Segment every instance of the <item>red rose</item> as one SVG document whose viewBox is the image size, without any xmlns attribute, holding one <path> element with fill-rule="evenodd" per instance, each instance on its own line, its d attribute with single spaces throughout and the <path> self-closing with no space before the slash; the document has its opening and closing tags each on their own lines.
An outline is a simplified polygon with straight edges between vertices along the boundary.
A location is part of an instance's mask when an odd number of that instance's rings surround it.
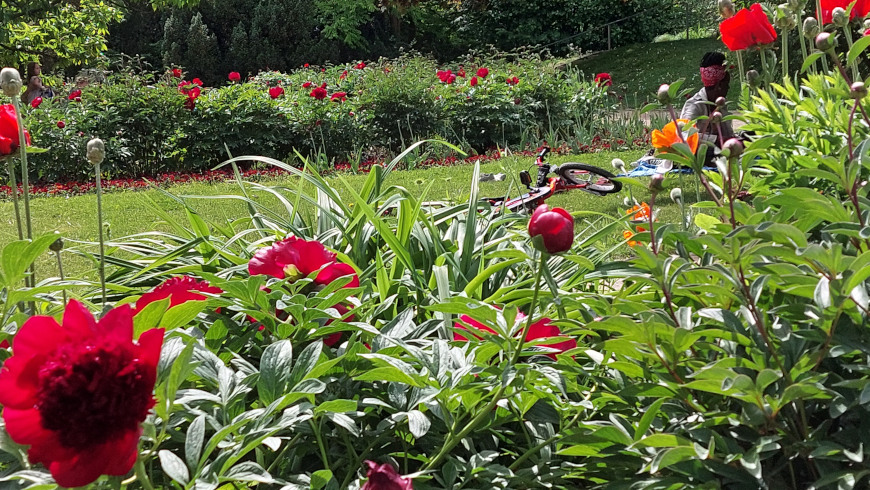
<svg viewBox="0 0 870 490">
<path fill-rule="evenodd" d="M 598 87 L 607 86 L 612 86 L 612 79 L 610 73 L 600 73 L 595 76 L 594 81 Z"/>
<path fill-rule="evenodd" d="M 0 374 L 0 401 L 8 435 L 19 444 L 29 445 L 28 454 L 31 463 L 42 463 L 51 473 L 58 485 L 65 487 L 86 486 L 103 475 L 124 476 L 131 470 L 137 458 L 139 438 L 142 432 L 140 425 L 155 402 L 152 395 L 163 338 L 163 329 L 151 329 L 141 335 L 138 342 L 133 343 L 133 312 L 128 304 L 112 309 L 99 322 L 79 301 L 71 300 L 65 310 L 61 325 L 51 316 L 34 316 L 27 320 L 13 339 L 13 356 L 6 361 Z"/>
<path fill-rule="evenodd" d="M 76 100 L 76 99 L 81 97 L 82 93 L 82 91 L 78 89 L 76 89 L 69 94 L 68 99 L 69 100 Z"/>
<path fill-rule="evenodd" d="M 838 7 L 848 10 L 850 4 L 855 3 L 850 14 L 850 21 L 858 17 L 866 17 L 870 11 L 870 0 L 821 0 L 820 5 L 821 6 L 822 22 L 825 24 L 831 23 L 833 10 Z"/>
<path fill-rule="evenodd" d="M 318 100 L 322 100 L 326 98 L 327 96 L 327 91 L 324 87 L 320 86 L 322 87 L 318 87 L 314 88 L 310 93 L 310 96 L 313 97 Z"/>
<path fill-rule="evenodd" d="M 477 70 L 476 75 L 481 78 L 485 78 L 488 76 L 489 72 L 488 68 L 482 67 Z"/>
<path fill-rule="evenodd" d="M 352 275 L 352 281 L 345 287 L 358 287 L 360 283 L 354 268 L 347 264 L 336 262 L 336 255 L 328 250 L 318 241 L 309 241 L 293 237 L 289 237 L 270 246 L 258 250 L 248 264 L 248 270 L 250 275 L 266 275 L 282 279 L 288 277 L 296 279 L 307 277 L 313 273 L 319 271 L 314 280 L 315 284 L 325 285 L 342 276 Z"/>
<path fill-rule="evenodd" d="M 35 97 L 31 102 L 31 107 L 33 108 L 37 108 L 43 101 L 42 97 Z"/>
<path fill-rule="evenodd" d="M 577 343 L 575 339 L 562 336 L 560 329 L 556 326 L 551 324 L 550 318 L 544 318 L 532 324 L 525 340 L 526 342 L 542 338 L 557 337 L 562 337 L 566 339 L 561 342 L 553 344 L 546 344 L 546 347 L 556 350 L 556 353 L 548 353 L 544 354 L 556 361 L 556 354 L 561 353 L 577 347 Z M 494 330 L 488 327 L 466 315 L 461 315 L 459 320 L 463 323 L 458 322 L 454 325 L 457 329 L 469 331 L 470 335 L 481 341 L 481 337 L 465 326 L 467 325 L 480 332 L 486 332 L 492 334 L 497 334 Z M 517 323 L 523 324 L 527 316 L 521 312 L 518 312 L 516 320 Z M 454 341 L 469 341 L 466 337 L 454 331 Z"/>
<path fill-rule="evenodd" d="M 277 87 L 271 87 L 268 92 L 270 97 L 273 99 L 276 99 L 281 96 L 285 93 L 283 88 L 279 86 L 275 86 Z"/>
<path fill-rule="evenodd" d="M 13 104 L 0 105 L 0 155 L 7 155 L 12 153 L 18 149 L 20 144 L 19 131 L 17 118 Z M 26 144 L 30 146 L 30 140 L 29 133 L 25 131 Z"/>
<path fill-rule="evenodd" d="M 331 101 L 343 101 L 347 100 L 346 93 L 347 92 L 335 92 L 331 97 Z"/>
<path fill-rule="evenodd" d="M 239 72 L 230 72 L 228 76 L 229 81 L 237 82 L 241 80 L 241 77 Z"/>
<path fill-rule="evenodd" d="M 383 464 L 378 464 L 372 461 L 367 461 L 364 463 L 368 466 L 367 479 L 366 483 L 362 486 L 361 490 L 413 490 L 412 481 L 398 474 L 393 466 L 387 463 Z"/>
<path fill-rule="evenodd" d="M 361 62 L 354 66 L 355 69 L 363 70 L 362 69 L 366 68 L 366 64 L 363 62 Z"/>
<path fill-rule="evenodd" d="M 220 288 L 212 286 L 206 281 L 201 281 L 189 276 L 177 276 L 166 280 L 151 291 L 142 295 L 136 303 L 136 310 L 140 311 L 149 304 L 166 298 L 170 298 L 169 308 L 190 301 L 201 301 L 209 298 L 199 292 L 217 294 L 224 293 Z"/>
<path fill-rule="evenodd" d="M 57 123 L 57 127 L 61 129 L 63 129 L 65 126 L 65 122 L 63 121 L 58 121 Z"/>
<path fill-rule="evenodd" d="M 174 68 L 176 69 L 172 69 L 172 73 L 173 77 L 177 78 L 181 78 L 182 76 L 182 70 L 178 68 Z"/>
<path fill-rule="evenodd" d="M 742 50 L 753 46 L 773 43 L 777 38 L 777 33 L 759 3 L 751 5 L 750 9 L 741 9 L 732 17 L 724 20 L 720 25 L 720 31 L 724 44 L 732 51 Z"/>
<path fill-rule="evenodd" d="M 307 81 L 302 84 L 302 88 L 306 88 L 305 89 L 309 88 L 313 86 L 313 84 L 311 81 Z"/>
<path fill-rule="evenodd" d="M 572 216 L 568 212 L 561 208 L 555 208 L 550 211 L 546 204 L 542 204 L 534 210 L 528 226 L 528 232 L 531 238 L 541 236 L 543 242 L 543 246 L 546 251 L 553 254 L 570 250 L 574 239 L 574 221 Z"/>
</svg>

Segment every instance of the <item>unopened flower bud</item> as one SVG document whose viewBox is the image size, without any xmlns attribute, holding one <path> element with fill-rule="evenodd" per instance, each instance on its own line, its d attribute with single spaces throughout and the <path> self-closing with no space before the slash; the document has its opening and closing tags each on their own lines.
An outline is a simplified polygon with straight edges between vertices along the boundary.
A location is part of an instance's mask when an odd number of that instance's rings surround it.
<svg viewBox="0 0 870 490">
<path fill-rule="evenodd" d="M 747 81 L 750 87 L 757 88 L 761 85 L 761 76 L 757 70 L 752 69 L 752 70 L 747 71 L 746 76 Z"/>
<path fill-rule="evenodd" d="M 788 4 L 781 4 L 777 7 L 774 23 L 775 21 L 775 25 L 781 29 L 789 29 L 793 27 L 795 23 L 794 16 L 790 7 Z"/>
<path fill-rule="evenodd" d="M 87 147 L 87 157 L 90 163 L 96 165 L 101 164 L 105 157 L 105 146 L 102 140 L 98 138 L 94 138 L 88 142 Z"/>
<path fill-rule="evenodd" d="M 807 17 L 803 23 L 803 27 L 802 32 L 804 36 L 808 39 L 814 39 L 819 34 L 820 30 L 817 18 L 811 17 Z"/>
<path fill-rule="evenodd" d="M 863 82 L 854 82 L 850 88 L 850 96 L 854 99 L 859 100 L 865 98 L 868 94 L 868 90 Z"/>
<path fill-rule="evenodd" d="M 672 189 L 670 193 L 670 198 L 674 201 L 679 203 L 682 199 L 682 193 L 680 188 L 678 187 Z"/>
<path fill-rule="evenodd" d="M 816 36 L 815 41 L 816 48 L 821 51 L 825 51 L 826 52 L 832 50 L 834 47 L 834 41 L 830 33 L 825 32 L 821 32 Z"/>
<path fill-rule="evenodd" d="M 53 252 L 59 252 L 63 249 L 64 245 L 64 243 L 62 239 L 61 238 L 57 238 L 49 247 L 49 249 Z"/>
<path fill-rule="evenodd" d="M 718 111 L 714 111 L 710 116 L 710 123 L 713 124 L 720 124 L 722 121 L 723 115 L 722 113 Z"/>
<path fill-rule="evenodd" d="M 718 3 L 719 12 L 723 19 L 727 19 L 734 16 L 735 13 L 734 8 L 734 3 L 730 0 L 719 0 Z"/>
<path fill-rule="evenodd" d="M 7 67 L 0 70 L 0 87 L 5 95 L 11 97 L 20 95 L 22 84 L 21 77 L 17 69 Z"/>
<path fill-rule="evenodd" d="M 624 173 L 626 170 L 625 162 L 622 160 L 618 158 L 614 158 L 611 163 L 614 168 Z"/>
<path fill-rule="evenodd" d="M 672 101 L 670 95 L 670 86 L 667 84 L 662 84 L 658 90 L 657 95 L 659 102 L 665 105 L 669 105 Z"/>
<path fill-rule="evenodd" d="M 727 101 L 725 97 L 718 97 L 715 101 L 715 102 L 717 108 L 721 108 L 725 106 L 727 102 Z"/>
<path fill-rule="evenodd" d="M 832 22 L 835 26 L 840 27 L 844 27 L 848 24 L 849 20 L 845 10 L 841 7 L 835 7 L 832 12 Z"/>
<path fill-rule="evenodd" d="M 722 148 L 724 154 L 726 151 L 730 159 L 731 158 L 737 158 L 743 153 L 744 149 L 744 144 L 740 139 L 736 138 L 731 138 L 725 142 Z"/>
<path fill-rule="evenodd" d="M 665 177 L 664 174 L 657 173 L 652 176 L 649 186 L 649 189 L 654 196 L 663 190 L 663 182 Z"/>
</svg>

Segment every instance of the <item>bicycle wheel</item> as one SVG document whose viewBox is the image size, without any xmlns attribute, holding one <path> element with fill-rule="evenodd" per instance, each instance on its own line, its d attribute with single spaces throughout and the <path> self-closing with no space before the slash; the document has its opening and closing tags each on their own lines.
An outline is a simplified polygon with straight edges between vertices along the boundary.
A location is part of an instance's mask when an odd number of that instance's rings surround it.
<svg viewBox="0 0 870 490">
<path fill-rule="evenodd" d="M 622 187 L 621 183 L 614 180 L 615 176 L 609 172 L 594 166 L 581 163 L 572 163 L 561 164 L 557 171 L 558 175 L 567 182 L 572 185 L 585 186 L 581 189 L 598 195 L 604 195 L 619 192 Z"/>
</svg>

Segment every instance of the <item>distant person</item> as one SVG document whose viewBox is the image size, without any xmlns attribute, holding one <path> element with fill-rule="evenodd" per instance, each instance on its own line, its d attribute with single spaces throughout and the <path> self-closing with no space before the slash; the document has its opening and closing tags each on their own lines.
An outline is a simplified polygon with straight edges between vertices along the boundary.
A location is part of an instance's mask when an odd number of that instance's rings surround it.
<svg viewBox="0 0 870 490">
<path fill-rule="evenodd" d="M 701 79 L 704 86 L 701 90 L 687 100 L 683 107 L 680 115 L 680 119 L 694 120 L 703 116 L 709 117 L 716 109 L 715 101 L 720 97 L 726 97 L 730 87 L 730 75 L 725 64 L 725 55 L 720 52 L 708 52 L 703 57 L 700 64 Z M 697 127 L 702 141 L 714 146 L 708 148 L 707 161 L 711 160 L 717 148 L 721 148 L 723 143 L 734 136 L 731 121 L 722 121 L 718 129 L 715 124 L 710 123 L 709 118 L 698 122 Z M 719 110 L 723 115 L 727 114 L 724 107 Z"/>
<path fill-rule="evenodd" d="M 45 98 L 49 98 L 54 96 L 52 89 L 43 85 L 41 77 L 41 67 L 39 63 L 35 62 L 31 62 L 27 64 L 27 72 L 26 77 L 27 85 L 24 93 L 22 96 L 23 101 L 29 104 L 35 99 L 39 97 Z"/>
</svg>

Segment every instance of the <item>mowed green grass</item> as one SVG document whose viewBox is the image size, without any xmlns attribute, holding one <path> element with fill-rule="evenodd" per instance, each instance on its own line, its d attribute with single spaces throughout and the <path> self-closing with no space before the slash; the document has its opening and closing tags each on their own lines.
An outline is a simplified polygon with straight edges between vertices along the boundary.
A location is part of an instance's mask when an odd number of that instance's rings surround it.
<svg viewBox="0 0 870 490">
<path fill-rule="evenodd" d="M 182 223 L 187 223 L 186 211 L 183 205 L 162 191 L 154 189 L 141 191 L 112 192 L 103 195 L 104 220 L 111 240 L 142 232 L 171 230 L 155 206 Z M 41 197 L 30 200 L 35 235 L 58 232 L 68 245 L 83 250 L 94 251 L 97 233 L 96 195 L 91 194 L 72 197 Z M 428 201 L 468 202 L 474 165 L 460 165 L 391 172 L 386 184 L 406 188 Z M 248 212 L 244 203 L 233 199 L 199 199 L 205 197 L 243 195 L 236 182 L 214 184 L 194 183 L 169 187 L 167 191 L 183 199 L 206 221 L 219 223 L 248 218 Z M 600 214 L 616 217 L 624 215 L 626 191 L 601 198 L 578 190 L 557 195 L 548 200 L 549 205 L 562 207 L 579 217 L 578 230 L 583 230 L 583 220 L 594 223 L 601 219 Z M 506 173 L 509 177 L 503 182 L 481 182 L 480 196 L 517 196 L 518 172 L 526 168 L 535 176 L 534 158 L 511 156 L 481 165 L 481 171 L 487 173 Z M 644 151 L 608 152 L 550 158 L 551 164 L 577 161 L 595 165 L 612 172 L 611 160 L 617 156 L 628 163 L 640 157 Z M 338 174 L 325 178 L 350 203 L 351 198 L 347 188 L 361 189 L 368 175 Z M 0 229 L 0 246 L 17 239 L 12 202 L 1 202 L 0 210 L 4 225 Z M 93 277 L 94 264 L 80 256 L 68 254 L 65 260 L 68 277 Z M 658 219 L 663 222 L 679 222 L 679 208 L 665 196 L 659 200 L 661 214 Z M 275 197 L 265 193 L 254 193 L 252 197 L 275 212 L 286 215 L 286 209 Z M 56 274 L 56 264 L 52 257 L 44 256 L 38 264 L 42 277 Z M 297 190 L 299 182 L 297 177 L 289 176 L 261 183 L 265 185 L 282 185 Z M 649 192 L 644 189 L 633 188 L 634 197 L 640 201 L 649 201 Z M 622 240 L 622 236 L 614 236 L 612 244 Z M 303 187 L 303 192 L 313 193 L 315 189 Z M 678 181 L 675 177 L 669 180 L 672 187 Z M 293 193 L 287 192 L 292 203 Z M 687 198 L 695 193 L 686 191 Z"/>
</svg>

